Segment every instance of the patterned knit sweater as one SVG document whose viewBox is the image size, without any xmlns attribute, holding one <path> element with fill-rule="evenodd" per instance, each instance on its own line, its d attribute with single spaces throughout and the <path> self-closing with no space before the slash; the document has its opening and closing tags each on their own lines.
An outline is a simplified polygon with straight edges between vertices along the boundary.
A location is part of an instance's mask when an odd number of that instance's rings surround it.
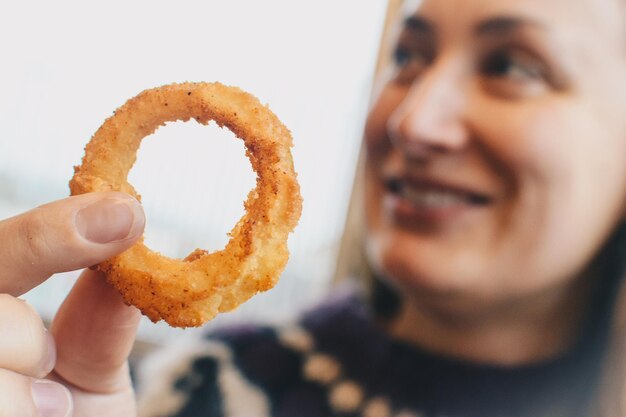
<svg viewBox="0 0 626 417">
<path fill-rule="evenodd" d="M 473 364 L 432 354 L 394 340 L 379 329 L 365 303 L 352 295 L 330 303 L 307 314 L 296 324 L 279 327 L 249 326 L 219 331 L 195 344 L 188 345 L 175 352 L 167 351 L 151 360 L 160 370 L 141 385 L 140 407 L 142 417 L 332 417 L 536 417 L 583 416 L 591 401 L 597 382 L 605 337 L 589 333 L 567 354 L 546 362 L 511 368 Z"/>
</svg>

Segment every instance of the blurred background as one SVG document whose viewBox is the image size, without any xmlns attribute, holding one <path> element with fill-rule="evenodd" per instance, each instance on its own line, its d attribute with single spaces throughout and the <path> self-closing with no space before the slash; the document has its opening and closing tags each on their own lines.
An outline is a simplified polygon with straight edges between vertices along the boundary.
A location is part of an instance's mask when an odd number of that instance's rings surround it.
<svg viewBox="0 0 626 417">
<path fill-rule="evenodd" d="M 0 218 L 9 217 L 45 202 L 66 197 L 74 165 L 80 164 L 84 146 L 98 127 L 121 104 L 144 89 L 173 82 L 192 81 L 218 81 L 250 91 L 271 108 L 293 133 L 295 146 L 292 151 L 305 202 L 301 222 L 290 238 L 291 258 L 288 266 L 275 290 L 257 296 L 236 311 L 222 315 L 203 329 L 185 331 L 143 321 L 139 338 L 150 343 L 164 343 L 181 335 L 190 335 L 227 322 L 246 321 L 282 321 L 323 298 L 334 274 L 360 149 L 361 131 L 367 108 L 387 2 L 383 0 L 319 0 L 312 2 L 281 0 L 128 1 L 86 2 L 59 0 L 52 2 L 25 0 L 4 5 L 0 18 L 1 60 L 0 81 Z M 255 179 L 240 140 L 213 125 L 207 127 L 191 122 L 169 124 L 144 140 L 129 180 L 141 194 L 148 219 L 146 234 L 147 245 L 169 256 L 183 257 L 197 247 L 212 250 L 221 249 L 227 241 L 227 234 L 244 212 L 243 202 Z M 59 274 L 25 296 L 48 319 L 52 317 L 78 273 Z"/>
</svg>

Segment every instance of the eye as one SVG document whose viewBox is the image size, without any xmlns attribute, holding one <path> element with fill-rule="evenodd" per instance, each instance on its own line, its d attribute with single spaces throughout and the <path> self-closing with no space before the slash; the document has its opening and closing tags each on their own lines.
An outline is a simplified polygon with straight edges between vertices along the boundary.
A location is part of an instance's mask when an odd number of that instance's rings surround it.
<svg viewBox="0 0 626 417">
<path fill-rule="evenodd" d="M 514 47 L 506 47 L 492 52 L 483 59 L 480 65 L 479 70 L 483 85 L 487 91 L 495 96 L 507 99 L 518 99 L 534 97 L 538 96 L 553 88 L 554 74 L 540 55 L 535 54 L 515 45 Z"/>
<path fill-rule="evenodd" d="M 545 69 L 543 64 L 529 53 L 521 50 L 510 49 L 495 52 L 486 58 L 482 66 L 481 71 L 486 77 L 507 79 L 514 82 L 535 81 L 545 78 Z"/>
<path fill-rule="evenodd" d="M 424 69 L 428 65 L 429 59 L 425 54 L 419 51 L 401 47 L 395 49 L 393 56 L 395 67 L 394 81 L 401 84 L 406 83 L 411 83 Z"/>
<path fill-rule="evenodd" d="M 393 56 L 395 65 L 398 67 L 402 67 L 408 64 L 411 58 L 411 55 L 409 51 L 403 48 L 397 48 L 394 52 Z"/>
</svg>

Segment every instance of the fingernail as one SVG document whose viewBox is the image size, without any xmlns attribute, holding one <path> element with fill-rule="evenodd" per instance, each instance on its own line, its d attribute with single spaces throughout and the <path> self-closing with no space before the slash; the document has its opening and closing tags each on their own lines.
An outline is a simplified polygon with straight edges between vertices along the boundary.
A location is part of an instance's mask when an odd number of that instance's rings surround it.
<svg viewBox="0 0 626 417">
<path fill-rule="evenodd" d="M 78 232 L 86 239 L 95 243 L 108 243 L 134 237 L 140 234 L 143 228 L 145 220 L 144 215 L 139 203 L 131 197 L 122 196 L 124 197 L 114 197 L 102 199 L 83 208 L 77 213 L 75 221 Z"/>
<path fill-rule="evenodd" d="M 42 417 L 69 417 L 72 412 L 72 402 L 71 395 L 68 389 L 62 385 L 58 383 L 46 380 L 35 380 L 32 385 L 32 393 L 35 404 L 41 416 Z"/>
<path fill-rule="evenodd" d="M 43 376 L 47 375 L 53 370 L 56 363 L 56 347 L 54 339 L 47 329 L 45 331 L 47 342 L 47 348 L 46 355 L 44 359 L 42 367 L 44 372 Z"/>
</svg>

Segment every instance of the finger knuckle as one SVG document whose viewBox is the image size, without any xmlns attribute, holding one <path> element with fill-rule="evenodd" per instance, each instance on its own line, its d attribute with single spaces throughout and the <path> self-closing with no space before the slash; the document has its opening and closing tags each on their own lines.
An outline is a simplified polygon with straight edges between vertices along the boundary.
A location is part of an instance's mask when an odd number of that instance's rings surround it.
<svg viewBox="0 0 626 417">
<path fill-rule="evenodd" d="M 35 209 L 30 212 L 29 215 L 23 217 L 19 224 L 20 233 L 24 240 L 25 249 L 27 258 L 32 260 L 45 259 L 49 257 L 53 252 L 46 234 L 47 220 L 46 222 L 44 211 L 40 209 Z"/>
<path fill-rule="evenodd" d="M 37 417 L 38 413 L 35 407 L 30 388 L 31 383 L 31 379 L 22 375 L 4 369 L 0 369 L 0 417 Z"/>
<path fill-rule="evenodd" d="M 17 318 L 21 325 L 35 326 L 40 327 L 42 326 L 42 320 L 37 310 L 25 301 L 7 294 L 0 294 L 0 310 L 2 313 L 0 320 L 8 319 L 14 322 Z"/>
<path fill-rule="evenodd" d="M 40 368 L 47 353 L 47 342 L 43 322 L 36 310 L 23 301 L 5 294 L 0 294 L 0 333 L 2 337 L 0 341 L 0 368 L 9 368 L 14 371 L 30 374 L 36 374 L 40 372 Z"/>
</svg>

